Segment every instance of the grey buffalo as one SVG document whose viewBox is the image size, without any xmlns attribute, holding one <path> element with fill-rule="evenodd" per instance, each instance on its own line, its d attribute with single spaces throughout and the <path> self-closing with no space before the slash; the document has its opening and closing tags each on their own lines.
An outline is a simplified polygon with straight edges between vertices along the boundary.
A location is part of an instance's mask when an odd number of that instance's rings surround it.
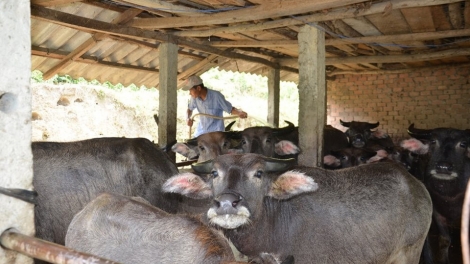
<svg viewBox="0 0 470 264">
<path fill-rule="evenodd" d="M 431 221 L 432 208 L 430 196 L 421 182 L 408 173 L 402 166 L 391 162 L 377 163 L 340 170 L 327 170 L 319 168 L 297 167 L 291 168 L 295 160 L 283 160 L 264 157 L 256 154 L 219 155 L 215 160 L 193 165 L 193 169 L 202 175 L 210 175 L 209 181 L 190 172 L 177 175 L 168 180 L 163 187 L 166 192 L 180 193 L 195 198 L 213 197 L 213 205 L 206 213 L 205 220 L 211 224 L 220 227 L 240 252 L 248 256 L 253 256 L 263 252 L 277 252 L 283 257 L 291 253 L 297 263 L 418 263 L 420 255 Z"/>
<path fill-rule="evenodd" d="M 284 121 L 289 125 L 281 128 L 273 128 L 265 126 L 251 127 L 247 128 L 242 131 L 242 136 L 241 147 L 244 153 L 255 153 L 263 155 L 267 157 L 285 158 L 294 157 L 302 150 L 298 147 L 299 143 L 298 128 L 291 123 L 292 122 Z M 346 135 L 341 131 L 331 126 L 327 125 L 324 129 L 324 153 L 329 154 L 331 150 L 335 150 L 347 147 L 348 145 L 348 141 Z"/>
<path fill-rule="evenodd" d="M 178 153 L 191 160 L 195 158 L 199 162 L 210 160 L 218 156 L 224 154 L 235 153 L 239 153 L 242 151 L 236 148 L 239 143 L 241 136 L 241 132 L 237 131 L 217 131 L 215 132 L 211 132 L 200 135 L 183 143 L 177 143 L 173 145 L 171 149 L 176 153 Z"/>
<path fill-rule="evenodd" d="M 163 151 L 147 139 L 141 138 L 97 138 L 81 141 L 60 143 L 56 142 L 32 142 L 34 176 L 33 177 L 33 186 L 38 195 L 36 199 L 35 215 L 36 237 L 63 245 L 67 228 L 74 215 L 79 211 L 91 200 L 103 192 L 110 192 L 130 196 L 141 196 L 155 206 L 169 212 L 176 213 L 183 209 L 183 202 L 190 199 L 184 197 L 165 194 L 161 189 L 162 185 L 169 177 L 178 173 L 176 166 Z"/>
<path fill-rule="evenodd" d="M 234 254 L 226 238 L 218 231 L 203 224 L 198 215 L 170 214 L 158 208 L 152 206 L 146 201 L 140 197 L 129 197 L 113 194 L 105 193 L 100 195 L 89 203 L 85 208 L 75 215 L 68 229 L 65 242 L 66 246 L 73 249 L 98 256 L 124 264 L 151 263 L 171 264 L 176 263 L 214 264 L 223 263 L 236 263 Z M 257 263 L 281 263 L 274 254 L 260 254 Z"/>
<path fill-rule="evenodd" d="M 460 238 L 462 207 L 466 188 L 470 175 L 470 130 L 462 130 L 451 128 L 417 129 L 413 123 L 408 129 L 408 133 L 412 137 L 420 140 L 422 144 L 412 141 L 407 141 L 402 143 L 403 146 L 421 157 L 424 156 L 424 167 L 424 171 L 418 171 L 421 179 L 424 183 L 430 194 L 433 202 L 434 211 L 433 216 L 433 222 L 429 234 L 429 243 L 431 255 L 434 263 L 462 263 L 461 243 Z"/>
</svg>

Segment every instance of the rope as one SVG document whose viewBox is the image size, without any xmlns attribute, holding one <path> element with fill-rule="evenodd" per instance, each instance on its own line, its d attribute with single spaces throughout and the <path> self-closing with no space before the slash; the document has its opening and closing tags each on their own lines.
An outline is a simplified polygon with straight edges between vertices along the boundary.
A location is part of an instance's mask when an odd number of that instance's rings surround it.
<svg viewBox="0 0 470 264">
<path fill-rule="evenodd" d="M 216 116 L 212 115 L 203 113 L 197 113 L 197 114 L 192 115 L 191 120 L 195 121 L 194 120 L 195 117 L 200 115 L 210 117 L 216 119 L 223 119 L 221 120 L 230 119 L 234 119 L 239 117 L 234 115 L 224 117 Z M 191 138 L 192 130 L 192 126 L 189 126 L 189 139 Z"/>
</svg>

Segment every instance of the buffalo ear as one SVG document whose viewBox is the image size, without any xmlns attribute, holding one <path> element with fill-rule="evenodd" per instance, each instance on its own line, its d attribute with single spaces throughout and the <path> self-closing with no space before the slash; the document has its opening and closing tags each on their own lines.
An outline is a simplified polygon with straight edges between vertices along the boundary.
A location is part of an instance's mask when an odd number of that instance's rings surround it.
<svg viewBox="0 0 470 264">
<path fill-rule="evenodd" d="M 203 199 L 211 197 L 212 193 L 211 186 L 200 177 L 194 174 L 190 173 L 183 173 L 174 176 L 170 178 L 163 184 L 162 189 L 164 192 L 171 193 L 178 193 L 185 196 L 196 199 Z"/>
<path fill-rule="evenodd" d="M 318 189 L 318 184 L 311 177 L 300 172 L 294 171 L 289 171 L 282 174 L 272 183 L 271 188 L 268 195 L 276 199 L 288 199 L 292 197 L 303 193 L 312 192 Z"/>
<path fill-rule="evenodd" d="M 207 161 L 196 163 L 191 165 L 191 167 L 196 173 L 203 174 L 210 174 L 213 168 L 213 160 L 209 160 Z"/>
<path fill-rule="evenodd" d="M 182 143 L 175 143 L 171 148 L 172 151 L 176 153 L 178 153 L 189 159 L 196 159 L 199 155 L 197 147 L 192 147 L 189 145 Z"/>
<path fill-rule="evenodd" d="M 279 159 L 267 157 L 264 157 L 265 163 L 265 171 L 270 172 L 278 172 L 285 171 L 291 168 L 296 164 L 296 160 L 294 158 L 284 159 Z"/>
</svg>

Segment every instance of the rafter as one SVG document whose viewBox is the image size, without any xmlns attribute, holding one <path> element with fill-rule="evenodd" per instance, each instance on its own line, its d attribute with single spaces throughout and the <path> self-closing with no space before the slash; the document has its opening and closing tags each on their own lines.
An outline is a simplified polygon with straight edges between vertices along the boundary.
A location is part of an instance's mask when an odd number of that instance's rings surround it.
<svg viewBox="0 0 470 264">
<path fill-rule="evenodd" d="M 277 64 L 265 59 L 227 51 L 215 48 L 187 39 L 157 32 L 149 30 L 145 30 L 126 26 L 118 25 L 82 17 L 66 13 L 37 6 L 31 6 L 31 16 L 37 19 L 50 22 L 67 27 L 90 33 L 102 33 L 126 37 L 141 40 L 151 39 L 162 42 L 170 42 L 178 44 L 180 46 L 186 47 L 212 54 L 214 54 L 228 58 L 244 60 L 262 64 L 274 68 L 280 67 Z"/>
<path fill-rule="evenodd" d="M 76 60 L 81 56 L 92 48 L 98 41 L 108 37 L 109 35 L 102 33 L 95 34 L 84 42 L 77 48 L 64 58 L 60 62 L 50 69 L 43 74 L 43 79 L 48 79 L 52 77 L 62 69 L 69 65 L 72 61 Z M 142 10 L 131 8 L 122 13 L 119 17 L 114 20 L 113 23 L 122 24 L 126 23 L 142 12 Z"/>
<path fill-rule="evenodd" d="M 368 56 L 346 57 L 334 57 L 326 58 L 325 63 L 326 65 L 347 64 L 355 64 L 378 63 L 397 63 L 412 62 L 423 61 L 436 60 L 460 56 L 470 56 L 470 48 L 461 48 L 459 49 L 453 49 L 442 51 L 435 52 L 405 55 L 398 55 L 376 56 Z M 282 59 L 276 60 L 282 65 L 291 65 L 297 62 L 297 59 L 293 58 L 291 59 Z"/>
<path fill-rule="evenodd" d="M 418 1 L 414 0 L 393 0 L 377 3 L 373 3 L 368 9 L 349 8 L 337 8 L 325 13 L 317 13 L 310 15 L 298 16 L 294 18 L 286 18 L 252 24 L 234 25 L 225 27 L 221 27 L 204 30 L 195 30 L 174 32 L 173 34 L 178 36 L 197 37 L 205 37 L 215 35 L 251 31 L 262 31 L 268 29 L 292 26 L 324 21 L 330 21 L 348 18 L 360 17 L 363 16 L 383 13 L 384 11 L 389 9 L 393 10 L 398 9 L 416 7 L 440 5 L 459 2 L 464 0 L 422 0 Z"/>
<path fill-rule="evenodd" d="M 202 17 L 179 17 L 157 18 L 149 18 L 136 20 L 131 23 L 132 26 L 141 28 L 154 29 L 170 28 L 179 27 L 198 26 L 233 23 L 264 19 L 286 16 L 302 13 L 319 11 L 325 9 L 343 6 L 364 2 L 364 0 L 318 0 L 314 1 L 306 0 L 292 0 L 288 1 L 282 0 L 275 0 L 277 1 L 272 1 L 268 4 L 264 4 L 231 11 L 222 12 L 214 14 L 205 15 Z"/>
<path fill-rule="evenodd" d="M 470 29 L 461 29 L 457 30 L 453 30 L 432 32 L 416 33 L 408 34 L 388 35 L 372 36 L 352 38 L 334 39 L 329 39 L 325 40 L 325 45 L 328 46 L 347 45 L 351 44 L 374 43 L 396 43 L 414 41 L 421 41 L 446 38 L 470 36 Z M 206 45 L 211 45 L 215 47 L 280 47 L 288 45 L 293 46 L 298 46 L 298 40 L 276 40 L 260 41 L 244 40 L 242 41 L 206 41 Z"/>
</svg>

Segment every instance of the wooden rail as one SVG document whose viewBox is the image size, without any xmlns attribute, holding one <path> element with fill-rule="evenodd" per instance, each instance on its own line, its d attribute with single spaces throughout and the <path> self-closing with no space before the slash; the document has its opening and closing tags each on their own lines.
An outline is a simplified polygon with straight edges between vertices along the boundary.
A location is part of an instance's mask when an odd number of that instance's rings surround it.
<svg viewBox="0 0 470 264">
<path fill-rule="evenodd" d="M 116 262 L 98 257 L 90 254 L 79 252 L 61 245 L 33 237 L 28 236 L 20 233 L 16 230 L 11 228 L 4 231 L 0 237 L 0 245 L 7 249 L 10 249 L 33 258 L 57 264 L 120 264 Z"/>
</svg>

